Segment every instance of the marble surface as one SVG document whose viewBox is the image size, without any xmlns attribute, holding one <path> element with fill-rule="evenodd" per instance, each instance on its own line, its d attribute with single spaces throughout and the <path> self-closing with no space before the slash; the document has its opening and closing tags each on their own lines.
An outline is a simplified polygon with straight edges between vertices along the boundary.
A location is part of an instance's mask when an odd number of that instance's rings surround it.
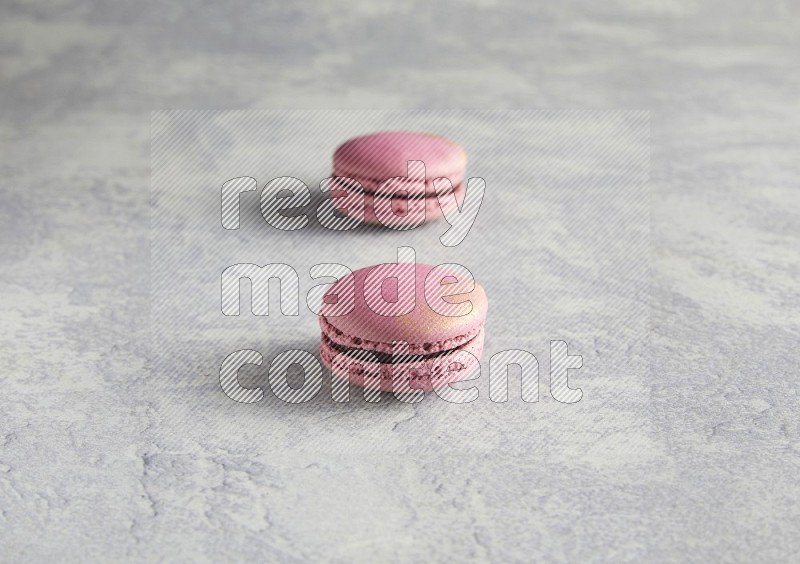
<svg viewBox="0 0 800 564">
<path fill-rule="evenodd" d="M 370 3 L 111 3 L 66 1 L 54 3 L 6 2 L 0 9 L 0 161 L 5 182 L 0 190 L 0 347 L 4 368 L 0 373 L 0 561 L 251 561 L 792 561 L 800 557 L 797 362 L 800 249 L 798 11 L 790 2 L 520 2 L 408 3 L 401 7 Z M 330 401 L 292 407 L 273 400 L 246 407 L 227 399 L 213 380 L 158 377 L 150 340 L 150 111 L 175 108 L 243 108 L 402 109 L 451 108 L 586 108 L 649 111 L 651 132 L 649 329 L 628 358 L 647 361 L 624 388 L 585 372 L 583 401 L 567 407 L 544 396 L 520 421 L 519 410 L 473 409 L 458 420 L 439 403 L 330 406 Z"/>
</svg>

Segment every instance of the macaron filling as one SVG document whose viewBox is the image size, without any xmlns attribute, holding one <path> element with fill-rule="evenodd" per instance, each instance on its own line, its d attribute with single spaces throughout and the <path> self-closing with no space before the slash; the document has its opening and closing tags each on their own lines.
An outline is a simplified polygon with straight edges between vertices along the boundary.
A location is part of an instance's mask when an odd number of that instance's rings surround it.
<svg viewBox="0 0 800 564">
<path fill-rule="evenodd" d="M 382 352 L 371 349 L 346 346 L 336 342 L 323 332 L 321 336 L 327 346 L 340 353 L 344 353 L 357 358 L 363 358 L 364 353 L 369 353 L 372 357 L 373 361 L 382 364 L 398 364 L 423 362 L 441 357 L 458 350 L 463 350 L 469 348 L 473 341 L 479 337 L 482 330 L 482 328 L 473 334 L 471 338 L 460 344 L 452 348 L 444 348 L 440 346 L 436 346 L 437 351 L 426 353 L 411 353 L 411 349 L 416 347 L 409 345 L 409 354 L 396 355 L 391 352 Z M 381 344 L 391 348 L 392 344 Z"/>
<path fill-rule="evenodd" d="M 319 317 L 323 335 L 336 345 L 345 349 L 370 351 L 368 352 L 392 354 L 393 350 L 393 344 L 350 336 L 335 327 L 325 317 Z M 427 342 L 419 344 L 410 343 L 408 353 L 414 355 L 425 356 L 444 352 L 458 348 L 470 342 L 482 331 L 482 327 L 478 327 L 459 336 L 434 342 Z"/>
<path fill-rule="evenodd" d="M 398 191 L 390 193 L 365 188 L 359 181 L 345 176 L 336 176 L 334 179 L 337 186 L 346 191 L 360 192 L 369 195 L 380 197 L 390 197 Z M 448 195 L 460 191 L 463 183 L 461 182 L 454 186 L 452 185 L 448 188 L 439 192 L 431 193 L 426 192 L 422 193 L 407 192 L 409 199 L 422 199 L 435 198 L 439 195 Z M 368 179 L 369 182 L 379 186 L 381 180 L 377 180 Z"/>
<path fill-rule="evenodd" d="M 415 388 L 429 391 L 463 379 L 478 366 L 483 347 L 484 334 L 482 329 L 473 339 L 456 348 L 425 355 L 395 355 L 342 346 L 334 342 L 323 333 L 321 338 L 320 351 L 322 360 L 330 369 L 333 376 L 361 387 L 375 387 L 384 391 L 401 391 Z"/>
</svg>

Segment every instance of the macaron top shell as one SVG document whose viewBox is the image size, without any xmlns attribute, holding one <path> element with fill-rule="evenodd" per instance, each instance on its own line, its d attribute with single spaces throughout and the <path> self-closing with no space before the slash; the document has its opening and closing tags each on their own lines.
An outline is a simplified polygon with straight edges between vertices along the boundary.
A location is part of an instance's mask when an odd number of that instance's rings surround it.
<svg viewBox="0 0 800 564">
<path fill-rule="evenodd" d="M 408 176 L 408 161 L 423 161 L 425 165 L 426 184 L 425 194 L 435 194 L 433 182 L 436 178 L 448 178 L 454 187 L 463 181 L 467 159 L 465 151 L 453 141 L 434 134 L 404 131 L 376 133 L 354 138 L 342 144 L 336 149 L 333 159 L 334 176 L 347 177 L 359 181 L 366 190 L 375 191 L 386 179 Z"/>
<path fill-rule="evenodd" d="M 434 265 L 403 263 L 391 265 L 379 265 L 358 270 L 333 284 L 324 295 L 320 321 L 323 332 L 336 343 L 345 346 L 380 352 L 392 352 L 392 342 L 400 339 L 409 343 L 411 354 L 430 354 L 457 347 L 471 340 L 481 331 L 487 314 L 488 305 L 484 289 L 476 282 L 473 286 L 453 269 L 451 277 L 443 266 L 429 277 Z M 331 296 L 343 296 L 354 282 L 354 309 L 345 315 L 331 316 L 325 315 L 335 307 L 325 302 Z M 387 311 L 375 307 L 377 291 L 387 302 L 378 299 L 378 303 L 413 303 L 413 309 L 403 315 L 393 316 Z M 384 273 L 398 277 L 399 283 L 374 283 L 382 278 Z M 369 293 L 365 296 L 365 283 L 373 270 L 380 268 L 367 288 Z M 426 279 L 428 288 L 426 300 Z"/>
</svg>

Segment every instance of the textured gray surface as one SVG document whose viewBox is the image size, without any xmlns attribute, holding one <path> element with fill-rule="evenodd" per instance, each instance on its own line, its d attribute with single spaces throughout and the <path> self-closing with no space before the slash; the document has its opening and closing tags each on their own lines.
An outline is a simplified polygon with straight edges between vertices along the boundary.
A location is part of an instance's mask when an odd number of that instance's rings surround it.
<svg viewBox="0 0 800 564">
<path fill-rule="evenodd" d="M 213 4 L 193 7 L 170 3 L 93 4 L 68 1 L 52 4 L 4 3 L 0 20 L 0 164 L 4 176 L 0 214 L 3 392 L 0 402 L 0 548 L 3 560 L 321 559 L 344 561 L 395 559 L 788 561 L 799 558 L 797 361 L 800 200 L 797 9 L 788 2 L 580 2 L 452 5 L 415 3 L 398 12 L 366 2 L 344 6 Z M 244 411 L 209 384 L 205 393 L 150 376 L 149 327 L 149 111 L 173 107 L 341 108 L 580 107 L 650 110 L 652 130 L 652 281 L 649 379 L 640 388 L 588 409 L 596 388 L 587 380 L 582 403 L 548 410 L 544 401 L 533 408 L 528 440 L 511 440 L 502 448 L 503 428 L 492 415 L 464 422 L 462 432 L 491 436 L 490 448 L 445 448 L 434 434 L 416 451 L 398 447 L 404 432 L 435 417 L 427 403 L 413 411 L 349 410 L 341 417 L 310 417 L 306 427 L 236 426 Z M 335 433 L 356 419 L 372 433 L 383 427 L 386 442 L 373 451 L 345 452 L 366 435 Z M 211 403 L 230 411 L 229 438 L 204 432 Z M 290 449 L 316 432 L 323 429 L 318 448 Z"/>
</svg>

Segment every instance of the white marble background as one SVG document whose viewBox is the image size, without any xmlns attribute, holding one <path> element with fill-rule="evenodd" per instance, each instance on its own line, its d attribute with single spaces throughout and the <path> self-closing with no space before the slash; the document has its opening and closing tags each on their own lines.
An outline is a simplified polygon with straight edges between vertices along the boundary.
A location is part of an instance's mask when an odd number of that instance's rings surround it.
<svg viewBox="0 0 800 564">
<path fill-rule="evenodd" d="M 800 161 L 800 75 L 798 71 L 800 12 L 791 2 L 412 2 L 402 6 L 365 2 L 273 3 L 65 2 L 4 2 L 0 8 L 0 308 L 0 383 L 0 560 L 14 562 L 249 560 L 416 561 L 796 561 L 800 556 L 797 362 L 800 260 Z M 205 416 L 203 409 L 162 412 L 164 382 L 154 382 L 149 369 L 149 119 L 151 109 L 180 108 L 601 108 L 650 110 L 652 130 L 652 272 L 650 378 L 632 405 L 621 396 L 588 415 L 581 428 L 562 427 L 556 410 L 532 419 L 529 447 L 481 452 L 437 448 L 436 436 L 414 454 L 387 450 L 338 456 L 329 443 L 318 450 L 271 449 L 270 427 L 242 428 L 235 445 L 197 432 Z M 383 431 L 389 445 L 427 417 L 396 410 L 371 413 L 362 423 Z M 580 455 L 563 450 L 572 433 L 587 447 Z M 281 446 L 311 431 L 300 427 L 281 436 Z M 309 423 L 329 431 L 341 424 L 335 418 Z M 483 418 L 477 424 L 502 438 L 494 420 Z M 545 425 L 553 442 L 536 439 Z"/>
</svg>

